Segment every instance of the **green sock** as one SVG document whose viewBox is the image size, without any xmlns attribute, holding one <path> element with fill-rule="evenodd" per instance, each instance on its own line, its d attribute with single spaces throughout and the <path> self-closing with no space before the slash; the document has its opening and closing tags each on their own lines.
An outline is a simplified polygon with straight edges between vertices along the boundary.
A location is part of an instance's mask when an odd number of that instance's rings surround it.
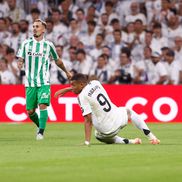
<svg viewBox="0 0 182 182">
<path fill-rule="evenodd" d="M 31 115 L 29 115 L 29 117 L 37 126 L 38 128 L 39 126 L 39 120 L 38 116 L 36 112 L 35 112 Z"/>
<path fill-rule="evenodd" d="M 47 120 L 48 118 L 48 114 L 47 110 L 40 110 L 40 113 L 39 126 L 40 129 L 45 129 Z"/>
</svg>

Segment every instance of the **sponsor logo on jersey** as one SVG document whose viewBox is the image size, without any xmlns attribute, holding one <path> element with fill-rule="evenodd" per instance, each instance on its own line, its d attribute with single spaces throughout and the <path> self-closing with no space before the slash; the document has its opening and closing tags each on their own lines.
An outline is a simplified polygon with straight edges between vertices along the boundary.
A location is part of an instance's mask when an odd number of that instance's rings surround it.
<svg viewBox="0 0 182 182">
<path fill-rule="evenodd" d="M 43 57 L 46 56 L 42 53 L 36 52 L 30 52 L 29 50 L 28 55 L 31 56 L 39 57 Z"/>
</svg>

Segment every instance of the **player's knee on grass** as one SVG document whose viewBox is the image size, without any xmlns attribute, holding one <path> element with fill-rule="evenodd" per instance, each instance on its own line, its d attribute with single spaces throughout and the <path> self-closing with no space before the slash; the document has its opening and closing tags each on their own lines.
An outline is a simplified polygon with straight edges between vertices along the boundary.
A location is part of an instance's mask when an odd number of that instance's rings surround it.
<svg viewBox="0 0 182 182">
<path fill-rule="evenodd" d="M 115 142 L 114 138 L 102 138 L 102 139 L 97 137 L 95 138 L 101 142 L 108 144 L 112 144 L 115 143 Z"/>
</svg>

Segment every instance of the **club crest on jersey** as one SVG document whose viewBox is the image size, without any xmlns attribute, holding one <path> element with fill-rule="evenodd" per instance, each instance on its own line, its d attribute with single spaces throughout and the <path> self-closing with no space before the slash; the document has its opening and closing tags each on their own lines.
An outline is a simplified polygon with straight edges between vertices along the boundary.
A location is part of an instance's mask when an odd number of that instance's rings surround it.
<svg viewBox="0 0 182 182">
<path fill-rule="evenodd" d="M 44 92 L 41 96 L 41 99 L 48 99 L 49 95 L 45 93 Z"/>
</svg>

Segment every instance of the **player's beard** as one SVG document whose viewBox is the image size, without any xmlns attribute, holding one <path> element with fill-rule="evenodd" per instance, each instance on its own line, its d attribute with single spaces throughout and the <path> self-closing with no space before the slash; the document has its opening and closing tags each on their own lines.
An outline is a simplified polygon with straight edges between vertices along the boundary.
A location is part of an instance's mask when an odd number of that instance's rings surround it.
<svg viewBox="0 0 182 182">
<path fill-rule="evenodd" d="M 42 36 L 42 32 L 41 34 L 34 34 L 34 37 L 37 38 L 41 36 Z"/>
</svg>

